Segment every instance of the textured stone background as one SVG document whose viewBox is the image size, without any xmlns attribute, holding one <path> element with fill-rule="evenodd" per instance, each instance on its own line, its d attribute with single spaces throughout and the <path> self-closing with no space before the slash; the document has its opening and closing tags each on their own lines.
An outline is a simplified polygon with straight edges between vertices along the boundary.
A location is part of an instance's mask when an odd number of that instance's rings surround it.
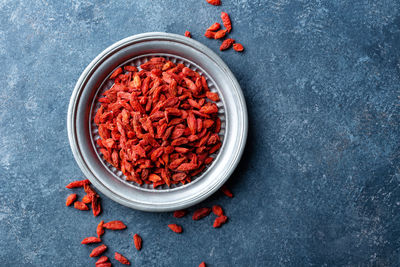
<svg viewBox="0 0 400 267">
<path fill-rule="evenodd" d="M 231 201 L 218 193 L 199 206 L 221 203 L 231 220 L 219 230 L 212 229 L 212 216 L 200 222 L 193 222 L 189 217 L 179 220 L 185 231 L 181 236 L 169 232 L 166 224 L 175 221 L 171 214 L 145 213 L 126 208 L 104 197 L 102 219 L 123 219 L 129 227 L 126 231 L 106 233 L 103 240 L 111 247 L 106 255 L 111 256 L 116 249 L 127 256 L 135 266 L 196 266 L 203 260 L 211 266 L 236 266 L 363 265 L 400 266 L 400 151 L 399 147 L 400 129 L 400 24 L 399 1 L 357 1 L 223 0 L 221 8 L 208 5 L 204 0 L 132 1 L 19 1 L 1 0 L 0 5 L 0 153 L 0 266 L 88 266 L 96 262 L 87 256 L 91 248 L 80 245 L 81 238 L 93 233 L 99 219 L 63 205 L 68 192 L 64 187 L 67 182 L 82 176 L 69 148 L 66 127 L 67 106 L 74 84 L 86 65 L 103 49 L 122 38 L 142 32 L 159 31 L 183 34 L 185 30 L 190 30 L 195 38 L 218 53 L 232 70 L 241 84 L 248 106 L 250 127 L 247 147 L 242 161 L 229 183 L 236 196 Z M 217 42 L 203 37 L 204 29 L 219 19 L 220 10 L 231 13 L 234 29 L 231 36 L 244 44 L 247 52 L 239 54 L 233 51 L 219 52 Z M 143 249 L 139 254 L 132 248 L 131 233 L 139 232 L 144 240 Z"/>
</svg>

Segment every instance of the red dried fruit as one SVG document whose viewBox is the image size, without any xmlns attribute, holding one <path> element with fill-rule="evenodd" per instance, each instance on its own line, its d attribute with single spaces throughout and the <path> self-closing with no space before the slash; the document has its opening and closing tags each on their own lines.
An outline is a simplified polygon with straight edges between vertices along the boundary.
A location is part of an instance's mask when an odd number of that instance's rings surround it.
<svg viewBox="0 0 400 267">
<path fill-rule="evenodd" d="M 199 220 L 209 215 L 211 211 L 211 209 L 209 208 L 201 208 L 197 210 L 196 210 L 193 215 L 192 218 L 194 220 Z"/>
<path fill-rule="evenodd" d="M 212 208 L 213 213 L 217 216 L 222 216 L 224 214 L 223 211 L 222 207 L 218 205 L 214 205 Z"/>
<path fill-rule="evenodd" d="M 206 267 L 206 266 L 205 262 L 201 262 L 199 265 L 199 267 Z"/>
<path fill-rule="evenodd" d="M 136 233 L 133 237 L 134 241 L 134 244 L 137 250 L 140 251 L 142 246 L 142 238 L 137 234 Z"/>
<path fill-rule="evenodd" d="M 103 262 L 105 263 L 96 264 L 95 267 L 111 267 L 112 266 L 111 262 Z"/>
<path fill-rule="evenodd" d="M 90 257 L 97 257 L 99 256 L 107 250 L 107 246 L 103 244 L 99 246 L 95 248 L 94 248 L 90 254 Z"/>
<path fill-rule="evenodd" d="M 97 237 L 86 237 L 88 238 L 84 238 L 81 242 L 81 244 L 87 244 L 96 243 L 100 243 L 101 241 L 101 239 Z"/>
<path fill-rule="evenodd" d="M 221 192 L 227 196 L 231 198 L 233 198 L 233 194 L 224 184 L 220 189 Z"/>
<path fill-rule="evenodd" d="M 118 67 L 120 68 L 118 68 L 113 72 L 109 78 L 109 79 L 113 79 L 117 77 L 118 75 L 122 73 L 122 68 Z"/>
<path fill-rule="evenodd" d="M 215 31 L 219 30 L 221 26 L 220 24 L 216 22 L 217 23 L 215 23 L 208 28 L 207 31 Z"/>
<path fill-rule="evenodd" d="M 115 252 L 114 258 L 121 263 L 125 265 L 130 265 L 130 263 L 128 259 L 119 253 L 117 252 Z"/>
<path fill-rule="evenodd" d="M 228 217 L 224 215 L 220 215 L 222 216 L 217 217 L 214 222 L 213 225 L 214 228 L 218 228 L 219 227 L 227 221 Z"/>
<path fill-rule="evenodd" d="M 221 0 L 206 0 L 207 2 L 208 3 L 212 5 L 217 6 L 221 5 Z"/>
<path fill-rule="evenodd" d="M 185 216 L 187 212 L 186 210 L 178 210 L 174 212 L 173 216 L 176 218 L 181 218 Z"/>
<path fill-rule="evenodd" d="M 224 37 L 225 37 L 225 36 L 228 31 L 223 29 L 218 31 L 217 31 L 214 36 L 214 39 L 220 39 Z"/>
<path fill-rule="evenodd" d="M 104 233 L 104 229 L 103 224 L 104 226 L 104 222 L 102 219 L 98 225 L 96 229 L 97 236 L 100 238 Z"/>
<path fill-rule="evenodd" d="M 66 206 L 70 206 L 77 198 L 77 194 L 73 193 L 75 194 L 72 194 L 68 195 L 67 199 L 66 200 Z"/>
<path fill-rule="evenodd" d="M 230 18 L 228 14 L 224 12 L 221 12 L 221 17 L 224 27 L 229 31 L 227 32 L 231 32 L 232 28 L 232 26 Z"/>
<path fill-rule="evenodd" d="M 226 49 L 230 48 L 235 41 L 235 40 L 231 38 L 227 38 L 229 39 L 224 40 L 221 45 L 220 48 L 221 51 L 226 50 Z"/>
<path fill-rule="evenodd" d="M 110 230 L 121 230 L 126 228 L 126 226 L 122 221 L 116 220 L 115 221 L 111 221 L 106 223 L 104 223 L 103 227 Z"/>
<path fill-rule="evenodd" d="M 243 45 L 239 43 L 234 43 L 233 45 L 233 49 L 238 52 L 242 52 L 244 49 Z"/>
<path fill-rule="evenodd" d="M 173 232 L 178 233 L 182 233 L 182 227 L 176 224 L 169 224 L 168 226 Z"/>
<path fill-rule="evenodd" d="M 213 31 L 211 31 L 207 30 L 204 35 L 206 37 L 210 39 L 214 39 L 216 33 Z"/>
<path fill-rule="evenodd" d="M 89 195 L 85 195 L 82 199 L 82 202 L 86 204 L 88 204 L 92 202 L 92 200 L 90 196 Z"/>
<path fill-rule="evenodd" d="M 101 213 L 101 209 L 100 200 L 97 194 L 95 194 L 91 197 L 92 199 L 92 208 L 93 214 L 95 217 L 99 215 Z"/>
<path fill-rule="evenodd" d="M 183 34 L 187 37 L 191 38 L 191 33 L 189 31 L 185 31 L 185 34 Z"/>
<path fill-rule="evenodd" d="M 107 256 L 102 256 L 96 261 L 95 265 L 96 263 L 96 266 L 99 264 L 107 262 L 109 260 Z"/>
<path fill-rule="evenodd" d="M 90 182 L 90 181 L 86 179 L 87 180 L 75 181 L 70 183 L 65 187 L 69 189 L 75 188 L 82 187 L 86 184 L 86 185 L 91 183 Z"/>
<path fill-rule="evenodd" d="M 129 66 L 124 66 L 124 70 L 126 71 L 133 72 L 137 72 L 138 71 L 137 67 L 133 66 L 131 66 L 127 65 Z"/>
<path fill-rule="evenodd" d="M 89 210 L 89 209 L 85 203 L 78 201 L 77 200 L 74 204 L 74 208 L 79 210 L 86 211 L 84 210 Z"/>
</svg>

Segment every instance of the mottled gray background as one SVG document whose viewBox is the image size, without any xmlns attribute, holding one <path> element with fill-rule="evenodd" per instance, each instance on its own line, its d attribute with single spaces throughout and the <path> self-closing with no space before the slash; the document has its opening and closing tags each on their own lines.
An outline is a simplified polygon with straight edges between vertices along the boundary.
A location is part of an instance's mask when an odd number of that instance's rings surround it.
<svg viewBox="0 0 400 267">
<path fill-rule="evenodd" d="M 82 178 L 82 174 L 74 160 L 68 144 L 66 125 L 67 106 L 75 83 L 85 66 L 106 47 L 125 37 L 142 32 L 159 31 L 182 34 L 189 29 L 195 38 L 217 52 L 233 71 L 242 87 L 248 105 L 250 129 L 246 151 L 239 167 L 228 183 L 236 195 L 232 200 L 217 194 L 196 207 L 220 203 L 231 220 L 218 231 L 211 227 L 213 216 L 196 223 L 188 217 L 178 220 L 169 213 L 147 213 L 131 210 L 103 197 L 104 213 L 99 217 L 104 220 L 121 219 L 129 225 L 126 231 L 105 233 L 104 240 L 110 247 L 106 255 L 111 256 L 116 250 L 127 256 L 135 266 L 196 266 L 203 260 L 210 266 L 320 266 L 341 265 L 400 266 L 400 151 L 399 147 L 400 83 L 400 2 L 396 0 L 376 1 L 302 1 L 280 0 L 269 1 L 223 0 L 223 6 L 217 7 L 206 4 L 205 0 L 131 1 L 21 1 L 1 0 L 0 5 L 0 246 L 0 266 L 93 266 L 95 260 L 88 257 L 91 247 L 80 245 L 81 238 L 94 234 L 99 219 L 90 214 L 65 207 L 65 198 L 69 192 L 64 187 L 70 180 Z M 233 21 L 232 37 L 244 44 L 246 51 L 242 55 L 233 51 L 219 52 L 219 42 L 203 37 L 204 30 L 219 18 L 220 11 L 228 11 Z M 139 253 L 133 249 L 132 235 L 137 231 L 144 239 L 143 250 Z M 179 222 L 185 229 L 181 236 L 168 231 L 167 223 Z"/>
</svg>

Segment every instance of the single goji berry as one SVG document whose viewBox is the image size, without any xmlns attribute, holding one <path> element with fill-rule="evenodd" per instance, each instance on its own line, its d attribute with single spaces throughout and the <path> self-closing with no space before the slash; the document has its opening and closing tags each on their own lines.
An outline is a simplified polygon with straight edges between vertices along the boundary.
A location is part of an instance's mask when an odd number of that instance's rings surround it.
<svg viewBox="0 0 400 267">
<path fill-rule="evenodd" d="M 224 37 L 225 37 L 225 36 L 228 31 L 223 29 L 218 31 L 217 31 L 214 36 L 214 39 L 220 39 Z"/>
<path fill-rule="evenodd" d="M 109 260 L 107 256 L 102 256 L 96 261 L 95 265 L 96 263 L 96 266 L 99 264 L 107 262 Z"/>
<path fill-rule="evenodd" d="M 220 189 L 221 192 L 227 196 L 231 198 L 233 198 L 233 194 L 224 184 Z"/>
<path fill-rule="evenodd" d="M 113 72 L 109 78 L 109 79 L 113 79 L 117 77 L 118 75 L 122 73 L 122 68 L 120 67 L 118 68 Z"/>
<path fill-rule="evenodd" d="M 69 189 L 80 187 L 83 187 L 85 185 L 90 184 L 90 181 L 86 179 L 87 180 L 75 181 L 70 183 L 65 187 Z"/>
<path fill-rule="evenodd" d="M 208 28 L 207 31 L 215 31 L 219 30 L 221 26 L 220 24 L 216 22 L 217 23 L 215 23 Z"/>
<path fill-rule="evenodd" d="M 222 215 L 218 217 L 217 217 L 214 222 L 213 225 L 214 228 L 218 228 L 219 227 L 223 224 L 226 223 L 227 219 L 228 219 L 227 216 L 223 215 Z"/>
<path fill-rule="evenodd" d="M 136 233 L 133 237 L 134 243 L 135 246 L 138 251 L 141 250 L 142 244 L 142 238 L 137 234 Z"/>
<path fill-rule="evenodd" d="M 227 49 L 230 48 L 235 41 L 234 39 L 230 38 L 226 39 L 222 42 L 222 43 L 220 47 L 221 52 L 222 51 Z"/>
<path fill-rule="evenodd" d="M 168 226 L 173 232 L 178 233 L 182 233 L 182 227 L 176 224 L 169 224 Z"/>
<path fill-rule="evenodd" d="M 95 195 L 92 196 L 92 208 L 93 214 L 95 217 L 99 215 L 101 212 L 101 206 L 99 197 L 98 197 L 96 193 Z"/>
<path fill-rule="evenodd" d="M 107 246 L 103 244 L 99 246 L 95 248 L 94 248 L 90 254 L 90 257 L 97 257 L 99 256 L 107 250 Z"/>
<path fill-rule="evenodd" d="M 221 17 L 224 27 L 229 31 L 227 32 L 231 32 L 232 28 L 231 20 L 230 19 L 229 15 L 225 12 L 221 12 Z"/>
<path fill-rule="evenodd" d="M 191 33 L 189 31 L 185 31 L 185 34 L 183 34 L 187 37 L 191 38 Z"/>
<path fill-rule="evenodd" d="M 77 200 L 74 204 L 74 208 L 76 209 L 86 211 L 84 210 L 89 210 L 89 209 L 85 203 L 78 201 Z"/>
<path fill-rule="evenodd" d="M 115 252 L 114 258 L 121 263 L 125 265 L 130 265 L 130 263 L 128 259 L 119 253 L 117 252 Z"/>
<path fill-rule="evenodd" d="M 87 244 L 96 243 L 100 243 L 101 241 L 101 239 L 97 237 L 86 237 L 88 238 L 84 238 L 81 242 L 81 244 Z"/>
<path fill-rule="evenodd" d="M 96 229 L 97 236 L 100 238 L 104 233 L 104 229 L 103 224 L 104 226 L 104 222 L 102 219 L 98 225 Z"/>
<path fill-rule="evenodd" d="M 186 210 L 178 210 L 174 212 L 173 216 L 176 218 L 181 218 L 185 216 L 187 212 Z"/>
<path fill-rule="evenodd" d="M 201 208 L 195 211 L 192 217 L 193 220 L 199 220 L 209 215 L 211 211 L 211 210 L 212 209 L 204 207 L 206 208 Z"/>
<path fill-rule="evenodd" d="M 66 206 L 70 206 L 77 198 L 77 194 L 73 193 L 75 194 L 72 194 L 68 195 L 67 199 L 66 200 Z"/>
<path fill-rule="evenodd" d="M 201 262 L 199 265 L 199 267 L 206 267 L 206 266 L 205 262 Z"/>
<path fill-rule="evenodd" d="M 206 37 L 210 39 L 214 39 L 215 37 L 216 32 L 208 30 L 207 30 L 204 35 Z"/>
<path fill-rule="evenodd" d="M 103 227 L 110 230 L 121 230 L 126 228 L 126 226 L 122 221 L 116 220 L 115 221 L 111 221 L 103 224 Z"/>
<path fill-rule="evenodd" d="M 207 2 L 208 3 L 212 5 L 217 6 L 221 5 L 221 0 L 206 0 Z"/>
<path fill-rule="evenodd" d="M 242 52 L 244 49 L 243 45 L 239 43 L 234 43 L 233 45 L 233 49 L 238 52 Z"/>
<path fill-rule="evenodd" d="M 92 200 L 90 196 L 89 195 L 85 195 L 82 199 L 82 202 L 86 204 L 88 204 L 92 202 Z"/>
<path fill-rule="evenodd" d="M 214 205 L 212 208 L 213 213 L 217 216 L 222 216 L 224 214 L 223 211 L 222 207 L 218 205 Z"/>
<path fill-rule="evenodd" d="M 111 262 L 103 262 L 105 263 L 100 263 L 95 265 L 95 267 L 111 267 L 112 266 Z"/>
</svg>

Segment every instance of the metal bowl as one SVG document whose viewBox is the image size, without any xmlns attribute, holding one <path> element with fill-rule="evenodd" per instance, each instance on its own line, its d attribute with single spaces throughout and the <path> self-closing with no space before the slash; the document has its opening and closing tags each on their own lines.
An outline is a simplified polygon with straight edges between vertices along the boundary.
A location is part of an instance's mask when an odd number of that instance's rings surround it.
<svg viewBox="0 0 400 267">
<path fill-rule="evenodd" d="M 68 112 L 67 125 L 70 144 L 74 156 L 82 171 L 97 189 L 110 198 L 126 206 L 136 209 L 147 211 L 170 211 L 185 208 L 200 202 L 212 194 L 222 186 L 232 173 L 237 165 L 243 152 L 246 140 L 248 126 L 246 104 L 240 87 L 234 76 L 224 62 L 212 51 L 197 41 L 180 35 L 165 33 L 152 32 L 132 36 L 124 39 L 110 46 L 97 56 L 85 69 L 77 82 L 71 97 Z M 117 68 L 127 64 L 138 65 L 155 56 L 163 56 L 174 62 L 183 63 L 206 77 L 210 89 L 219 93 L 221 101 L 217 103 L 220 109 L 219 116 L 222 122 L 221 133 L 222 147 L 217 153 L 214 162 L 188 184 L 172 187 L 165 186 L 154 189 L 148 185 L 140 185 L 126 181 L 123 174 L 105 161 L 99 151 L 95 141 L 98 137 L 97 128 L 92 121 L 99 104 L 98 99 L 102 92 L 110 87 L 111 83 L 108 79 L 109 75 Z"/>
</svg>

